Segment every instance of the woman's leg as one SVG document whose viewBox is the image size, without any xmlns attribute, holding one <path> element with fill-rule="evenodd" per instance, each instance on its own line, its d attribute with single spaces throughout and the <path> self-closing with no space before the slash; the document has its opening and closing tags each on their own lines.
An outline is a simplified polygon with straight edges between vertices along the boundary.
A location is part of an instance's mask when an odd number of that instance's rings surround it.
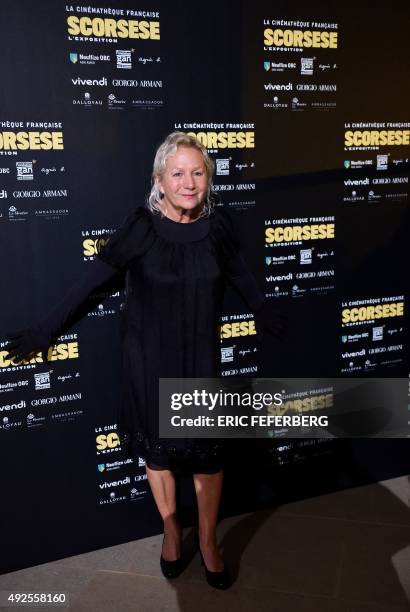
<svg viewBox="0 0 410 612">
<path fill-rule="evenodd" d="M 223 470 L 213 474 L 193 474 L 194 483 L 198 506 L 199 528 L 199 538 L 200 546 L 206 567 L 211 571 L 221 571 L 224 567 L 224 563 L 218 549 L 217 545 L 216 528 L 222 489 L 223 475 Z"/>
<path fill-rule="evenodd" d="M 167 469 L 151 469 L 147 463 L 146 468 L 147 476 L 157 507 L 164 522 L 164 538 L 162 552 L 163 558 L 168 561 L 173 561 L 179 558 L 181 554 L 180 545 L 180 527 L 177 518 L 176 509 L 175 478 L 171 470 Z"/>
</svg>

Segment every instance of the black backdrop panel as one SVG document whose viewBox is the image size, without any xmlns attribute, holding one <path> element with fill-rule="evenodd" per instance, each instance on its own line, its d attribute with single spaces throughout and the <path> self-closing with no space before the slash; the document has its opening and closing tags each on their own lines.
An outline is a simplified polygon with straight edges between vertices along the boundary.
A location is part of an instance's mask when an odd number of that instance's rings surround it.
<svg viewBox="0 0 410 612">
<path fill-rule="evenodd" d="M 39 358 L 18 365 L 7 358 L 6 334 L 33 324 L 58 301 L 92 261 L 100 244 L 121 222 L 125 215 L 147 198 L 154 152 L 166 134 L 177 128 L 196 134 L 216 160 L 215 191 L 223 205 L 230 210 L 247 258 L 269 302 L 288 312 L 290 330 L 285 344 L 267 338 L 259 345 L 253 315 L 235 292 L 229 289 L 221 319 L 221 376 L 334 376 L 340 373 L 403 376 L 409 375 L 407 333 L 409 104 L 407 10 L 361 1 L 352 8 L 335 3 L 305 3 L 195 2 L 93 2 L 86 5 L 47 0 L 5 0 L 0 8 L 2 72 L 0 131 L 0 233 L 2 248 L 0 352 L 0 441 L 3 491 L 7 492 L 2 507 L 2 573 L 160 532 L 161 526 L 146 479 L 143 459 L 124 462 L 116 430 L 115 413 L 121 394 L 120 327 L 125 298 L 123 277 L 92 294 L 59 339 L 49 364 Z M 404 473 L 408 468 L 408 440 L 294 440 L 235 441 L 226 471 L 223 516 Z M 381 321 L 342 322 L 342 312 L 371 302 L 404 304 L 404 315 Z M 177 492 L 186 524 L 196 519 L 192 483 L 183 479 Z M 326 236 L 297 238 L 300 226 L 326 225 Z M 391 142 L 382 141 L 384 130 L 392 131 Z"/>
</svg>

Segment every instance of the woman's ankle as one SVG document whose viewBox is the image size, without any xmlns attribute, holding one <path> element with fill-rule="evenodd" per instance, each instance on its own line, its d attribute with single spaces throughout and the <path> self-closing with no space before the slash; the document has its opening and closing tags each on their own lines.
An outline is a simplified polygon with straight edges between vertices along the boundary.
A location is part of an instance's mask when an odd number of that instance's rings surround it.
<svg viewBox="0 0 410 612">
<path fill-rule="evenodd" d="M 175 513 L 163 521 L 163 530 L 164 534 L 177 534 L 181 532 L 181 527 L 178 519 L 176 515 Z"/>
<path fill-rule="evenodd" d="M 199 544 L 201 549 L 210 550 L 218 549 L 218 546 L 216 533 L 207 533 L 203 534 L 199 534 Z"/>
</svg>

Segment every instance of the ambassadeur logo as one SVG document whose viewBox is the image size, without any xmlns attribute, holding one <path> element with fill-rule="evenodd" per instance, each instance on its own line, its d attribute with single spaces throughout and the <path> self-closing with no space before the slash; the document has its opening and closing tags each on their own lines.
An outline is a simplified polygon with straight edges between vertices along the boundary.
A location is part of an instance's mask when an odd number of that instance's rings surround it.
<svg viewBox="0 0 410 612">
<path fill-rule="evenodd" d="M 74 37 L 80 36 L 95 42 L 99 39 L 115 39 L 119 38 L 124 39 L 155 40 L 160 40 L 160 22 L 156 21 L 106 18 L 71 15 L 67 19 L 68 32 L 70 41 Z"/>
<path fill-rule="evenodd" d="M 288 47 L 317 48 L 323 48 L 336 49 L 338 45 L 338 31 L 312 30 L 293 30 L 287 29 L 285 30 L 277 28 L 264 28 L 264 45 L 272 47 Z"/>
</svg>

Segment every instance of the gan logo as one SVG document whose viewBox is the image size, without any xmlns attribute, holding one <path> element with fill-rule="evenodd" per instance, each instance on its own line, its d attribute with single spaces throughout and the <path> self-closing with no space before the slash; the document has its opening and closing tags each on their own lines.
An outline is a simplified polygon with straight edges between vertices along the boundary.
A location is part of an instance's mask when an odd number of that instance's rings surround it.
<svg viewBox="0 0 410 612">
<path fill-rule="evenodd" d="M 118 69 L 131 69 L 132 67 L 132 57 L 131 55 L 132 51 L 130 50 L 116 50 L 116 54 L 117 66 Z"/>
<path fill-rule="evenodd" d="M 234 348 L 233 346 L 231 347 L 221 347 L 221 362 L 224 363 L 228 362 L 232 362 L 234 358 Z"/>
<path fill-rule="evenodd" d="M 314 58 L 301 58 L 301 74 L 304 75 L 313 75 L 313 64 Z"/>
<path fill-rule="evenodd" d="M 303 249 L 301 250 L 300 251 L 300 264 L 302 265 L 311 264 L 312 262 L 312 249 Z"/>
<path fill-rule="evenodd" d="M 217 157 L 216 162 L 216 175 L 221 176 L 228 176 L 229 174 L 230 166 L 229 168 L 229 163 L 231 158 L 222 159 Z"/>
<path fill-rule="evenodd" d="M 18 180 L 33 180 L 34 176 L 33 175 L 33 161 L 26 161 L 24 162 L 16 162 L 17 181 Z"/>
<path fill-rule="evenodd" d="M 48 371 L 49 372 L 35 373 L 34 376 L 35 386 L 35 390 L 40 390 L 47 389 L 51 387 L 50 378 L 50 372 Z"/>
<path fill-rule="evenodd" d="M 377 155 L 377 170 L 387 170 L 388 168 L 388 155 Z"/>
</svg>

